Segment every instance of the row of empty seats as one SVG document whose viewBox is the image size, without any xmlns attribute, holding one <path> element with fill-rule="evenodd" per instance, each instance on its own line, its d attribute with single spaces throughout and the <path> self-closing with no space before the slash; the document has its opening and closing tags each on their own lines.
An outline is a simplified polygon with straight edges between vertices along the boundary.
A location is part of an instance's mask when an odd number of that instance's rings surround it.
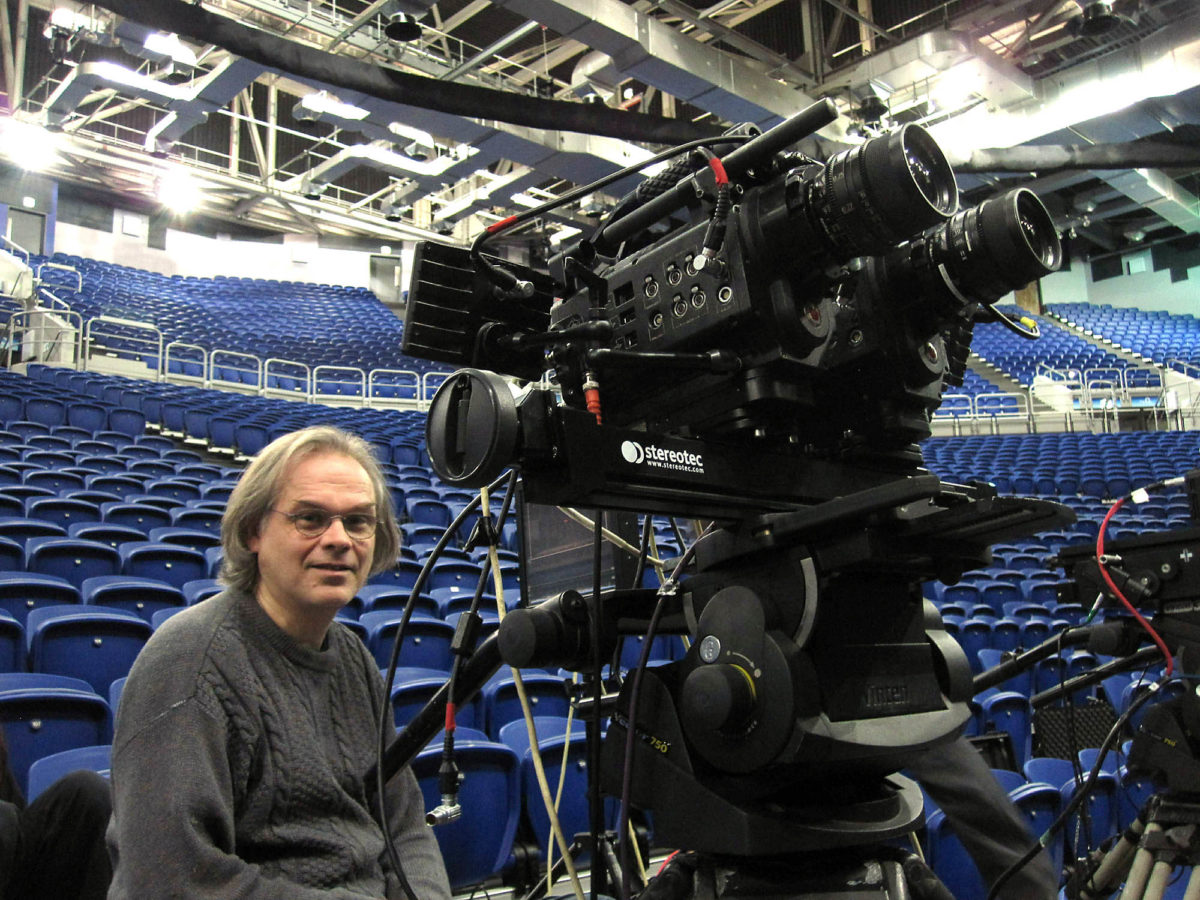
<svg viewBox="0 0 1200 900">
<path fill-rule="evenodd" d="M 1200 364 L 1200 321 L 1192 314 L 1177 314 L 1101 304 L 1072 302 L 1051 304 L 1046 310 L 1052 315 L 1099 338 L 1106 339 L 1131 352 L 1164 366 L 1173 361 L 1180 361 L 1191 364 Z"/>
<path fill-rule="evenodd" d="M 1010 317 L 1025 316 L 1035 319 L 1041 332 L 1040 339 L 1032 340 L 1021 337 L 999 323 L 986 323 L 975 326 L 972 341 L 972 351 L 1016 381 L 1027 387 L 1032 385 L 1040 367 L 1062 370 L 1114 369 L 1118 372 L 1132 365 L 1129 361 L 1108 350 L 1100 348 L 1045 317 L 1036 316 L 1010 305 L 1004 309 Z"/>
</svg>

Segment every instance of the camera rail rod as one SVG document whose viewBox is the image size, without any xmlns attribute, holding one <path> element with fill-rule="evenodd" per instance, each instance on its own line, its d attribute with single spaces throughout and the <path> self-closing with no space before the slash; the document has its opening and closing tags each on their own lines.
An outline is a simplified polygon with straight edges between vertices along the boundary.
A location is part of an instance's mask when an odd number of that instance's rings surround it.
<svg viewBox="0 0 1200 900">
<path fill-rule="evenodd" d="M 722 160 L 726 172 L 731 179 L 746 173 L 772 156 L 836 120 L 838 116 L 837 108 L 831 100 L 824 99 L 813 104 L 729 153 Z M 671 189 L 599 230 L 593 243 L 600 254 L 606 255 L 626 240 L 685 205 L 696 196 L 702 177 L 711 178 L 711 170 L 705 168 L 701 173 L 682 180 Z"/>
</svg>

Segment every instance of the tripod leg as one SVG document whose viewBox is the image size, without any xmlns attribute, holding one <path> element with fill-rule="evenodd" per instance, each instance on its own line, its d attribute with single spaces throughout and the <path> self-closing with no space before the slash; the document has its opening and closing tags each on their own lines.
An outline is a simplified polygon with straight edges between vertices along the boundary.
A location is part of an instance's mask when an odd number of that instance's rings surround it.
<svg viewBox="0 0 1200 900">
<path fill-rule="evenodd" d="M 1079 891 L 1079 900 L 1097 900 L 1110 896 L 1125 877 L 1130 868 L 1141 835 L 1145 827 L 1144 821 L 1139 817 L 1126 830 L 1119 841 L 1106 853 L 1096 870 Z"/>
<path fill-rule="evenodd" d="M 1144 889 L 1154 861 L 1152 852 L 1142 845 L 1136 852 L 1123 890 L 1120 896 L 1120 900 L 1142 900 Z M 1162 827 L 1157 823 L 1153 822 L 1146 826 L 1143 840 L 1162 831 Z"/>
<path fill-rule="evenodd" d="M 1200 900 L 1200 868 L 1192 867 L 1191 874 L 1183 896 L 1183 900 Z"/>
<path fill-rule="evenodd" d="M 1160 900 L 1169 882 L 1173 869 L 1172 863 L 1159 857 L 1154 863 L 1144 891 L 1144 900 Z"/>
</svg>

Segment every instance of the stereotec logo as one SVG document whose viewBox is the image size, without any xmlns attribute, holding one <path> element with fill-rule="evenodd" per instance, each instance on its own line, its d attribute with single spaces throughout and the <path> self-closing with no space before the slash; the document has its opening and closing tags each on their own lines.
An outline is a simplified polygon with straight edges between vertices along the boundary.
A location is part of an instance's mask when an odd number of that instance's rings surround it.
<svg viewBox="0 0 1200 900">
<path fill-rule="evenodd" d="M 631 464 L 698 474 L 704 474 L 704 458 L 699 454 L 687 451 L 665 449 L 652 444 L 646 445 L 627 439 L 621 446 L 621 453 L 625 461 Z"/>
</svg>

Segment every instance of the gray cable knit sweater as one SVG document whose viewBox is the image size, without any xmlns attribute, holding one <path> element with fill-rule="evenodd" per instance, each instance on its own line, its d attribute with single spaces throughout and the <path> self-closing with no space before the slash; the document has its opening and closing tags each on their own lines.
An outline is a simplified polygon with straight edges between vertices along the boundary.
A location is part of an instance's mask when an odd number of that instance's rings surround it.
<svg viewBox="0 0 1200 900">
<path fill-rule="evenodd" d="M 384 701 L 384 685 L 373 659 L 357 637 L 334 622 L 320 651 L 305 647 L 279 629 L 252 597 L 228 590 L 172 617 L 153 636 L 131 669 L 117 716 L 112 769 L 114 809 L 107 838 L 115 869 L 109 899 L 186 898 L 279 898 L 285 900 L 403 897 L 403 893 L 387 862 L 382 831 L 366 804 L 363 775 L 374 760 L 376 712 Z M 423 822 L 423 800 L 414 776 L 407 767 L 388 784 L 389 813 L 407 878 L 419 900 L 447 900 L 451 894 L 435 838 Z"/>
</svg>

